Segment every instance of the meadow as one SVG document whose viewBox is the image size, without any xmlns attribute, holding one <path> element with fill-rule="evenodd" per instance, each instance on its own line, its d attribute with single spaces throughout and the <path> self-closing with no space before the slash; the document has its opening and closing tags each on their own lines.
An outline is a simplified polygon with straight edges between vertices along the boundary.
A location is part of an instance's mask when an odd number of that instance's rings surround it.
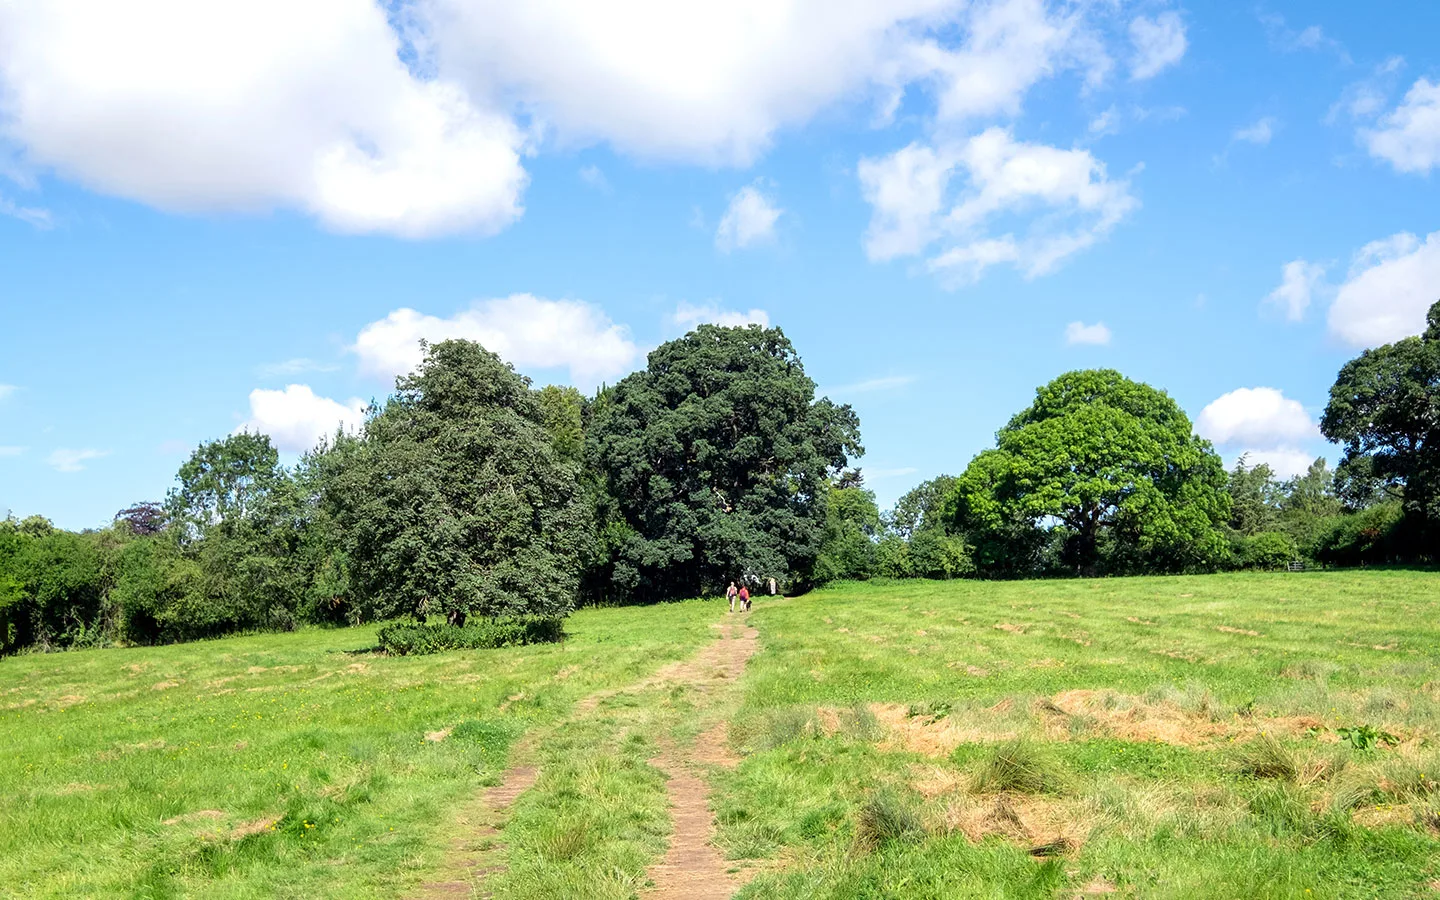
<svg viewBox="0 0 1440 900">
<path fill-rule="evenodd" d="M 708 783 L 714 845 L 740 898 L 1139 897 L 1427 897 L 1440 891 L 1440 575 L 1413 571 L 1349 571 L 1054 581 L 849 583 L 757 606 L 747 619 L 759 648 L 739 676 L 741 657 L 699 665 L 724 623 L 737 624 L 718 600 L 582 611 L 571 618 L 563 644 L 392 658 L 373 653 L 374 629 L 306 630 L 165 647 L 23 655 L 0 660 L 0 897 L 426 897 L 426 886 L 454 876 L 457 854 L 484 863 L 466 876 L 475 895 L 643 897 L 679 828 L 666 789 L 683 767 Z M 474 799 L 518 762 L 535 769 L 497 838 L 474 834 Z"/>
</svg>

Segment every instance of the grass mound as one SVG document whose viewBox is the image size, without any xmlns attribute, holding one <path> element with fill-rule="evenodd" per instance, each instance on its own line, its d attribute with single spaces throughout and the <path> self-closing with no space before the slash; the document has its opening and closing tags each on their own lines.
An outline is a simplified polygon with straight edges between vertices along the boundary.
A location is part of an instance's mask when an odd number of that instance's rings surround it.
<svg viewBox="0 0 1440 900">
<path fill-rule="evenodd" d="M 888 790 L 880 790 L 870 794 L 861 805 L 857 819 L 855 837 L 857 846 L 863 850 L 873 851 L 895 841 L 916 841 L 924 837 L 924 830 L 919 816 L 903 798 Z"/>
<path fill-rule="evenodd" d="M 421 655 L 461 649 L 489 649 L 530 644 L 559 642 L 564 636 L 563 619 L 486 620 L 458 627 L 447 625 L 393 624 L 381 628 L 378 633 L 379 644 L 388 654 L 396 656 Z"/>
</svg>

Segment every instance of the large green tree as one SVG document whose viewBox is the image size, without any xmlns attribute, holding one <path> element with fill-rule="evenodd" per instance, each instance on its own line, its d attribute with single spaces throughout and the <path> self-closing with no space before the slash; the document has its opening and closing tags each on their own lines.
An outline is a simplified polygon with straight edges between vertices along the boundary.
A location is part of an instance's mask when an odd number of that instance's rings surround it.
<svg viewBox="0 0 1440 900">
<path fill-rule="evenodd" d="M 180 523 L 193 535 L 202 534 L 220 523 L 244 520 L 285 477 L 279 462 L 278 453 L 267 435 L 242 430 L 225 438 L 204 443 L 197 448 L 177 472 L 178 485 L 167 494 L 165 510 L 171 520 Z"/>
<path fill-rule="evenodd" d="M 1343 445 L 1345 453 L 1337 469 L 1337 477 L 1357 506 L 1373 502 L 1375 485 L 1401 501 L 1417 554 L 1424 552 L 1440 529 L 1440 301 L 1428 311 L 1427 327 L 1422 334 L 1363 352 L 1340 369 L 1321 422 L 1321 432 L 1330 440 Z"/>
<path fill-rule="evenodd" d="M 1069 372 L 1039 389 L 1034 403 L 997 432 L 997 448 L 981 453 L 962 476 L 951 501 L 956 525 L 975 542 L 977 560 L 990 571 L 1015 575 L 1033 566 L 1048 537 L 1059 542 L 1059 563 L 1081 573 L 1182 570 L 1213 565 L 1225 557 L 1226 543 L 1220 529 L 1231 513 L 1224 468 L 1208 442 L 1194 435 L 1189 419 L 1167 394 L 1108 369 Z"/>
<path fill-rule="evenodd" d="M 541 402 L 530 383 L 492 353 L 472 342 L 452 340 L 430 346 L 418 371 L 397 380 L 397 394 L 367 422 L 361 438 L 338 438 L 317 474 L 326 512 L 335 523 L 346 567 L 364 609 L 373 616 L 440 613 L 459 624 L 468 616 L 565 615 L 576 598 L 580 556 L 590 524 L 577 484 L 578 465 L 560 458 Z"/>
<path fill-rule="evenodd" d="M 664 344 L 649 355 L 647 368 L 625 378 L 599 398 L 587 436 L 590 463 L 602 477 L 609 508 L 604 534 L 611 554 L 609 592 L 657 598 L 693 596 L 741 577 L 810 580 L 825 531 L 826 491 L 831 479 L 861 452 L 858 419 L 850 407 L 815 398 L 815 389 L 791 343 L 778 328 L 702 326 L 681 338 Z"/>
</svg>

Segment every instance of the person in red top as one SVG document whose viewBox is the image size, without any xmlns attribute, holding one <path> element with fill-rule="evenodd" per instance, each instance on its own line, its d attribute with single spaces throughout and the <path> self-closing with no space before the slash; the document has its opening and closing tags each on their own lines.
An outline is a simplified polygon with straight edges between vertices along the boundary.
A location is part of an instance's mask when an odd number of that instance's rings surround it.
<svg viewBox="0 0 1440 900">
<path fill-rule="evenodd" d="M 751 604 L 748 588 L 743 583 L 739 589 L 738 597 L 740 601 L 742 610 L 748 611 Z"/>
</svg>

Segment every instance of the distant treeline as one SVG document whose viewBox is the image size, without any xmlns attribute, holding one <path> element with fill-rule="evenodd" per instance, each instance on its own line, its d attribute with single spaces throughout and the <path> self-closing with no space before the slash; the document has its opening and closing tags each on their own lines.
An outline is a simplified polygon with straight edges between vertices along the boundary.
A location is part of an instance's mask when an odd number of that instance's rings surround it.
<svg viewBox="0 0 1440 900">
<path fill-rule="evenodd" d="M 1346 451 L 1333 472 L 1319 459 L 1303 475 L 1281 482 L 1267 466 L 1238 463 L 1230 473 L 1169 395 L 1110 370 L 1071 371 L 1042 388 L 960 475 L 927 480 L 883 514 L 852 461 L 863 453 L 856 413 L 816 394 L 795 350 L 779 329 L 705 326 L 650 353 L 646 368 L 587 398 L 572 388 L 536 388 L 491 352 L 465 340 L 437 343 L 356 434 L 338 433 L 287 469 L 265 435 L 241 432 L 200 446 L 180 470 L 167 498 L 123 509 L 105 529 L 74 534 L 38 518 L 0 520 L 0 650 L 188 640 L 238 631 L 395 619 L 554 621 L 581 603 L 633 603 L 721 593 L 728 581 L 775 579 L 792 591 L 838 579 L 1085 576 L 1285 567 L 1296 561 L 1325 565 L 1435 562 L 1440 541 L 1440 308 L 1435 304 L 1425 334 L 1366 352 L 1341 369 L 1320 427 Z"/>
</svg>

